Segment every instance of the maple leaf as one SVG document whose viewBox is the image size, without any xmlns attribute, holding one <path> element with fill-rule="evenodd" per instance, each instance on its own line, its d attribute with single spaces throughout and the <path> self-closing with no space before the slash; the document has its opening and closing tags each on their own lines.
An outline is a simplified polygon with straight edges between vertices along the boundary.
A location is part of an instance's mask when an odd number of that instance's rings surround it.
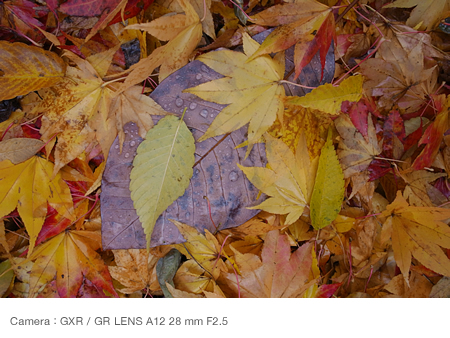
<svg viewBox="0 0 450 338">
<path fill-rule="evenodd" d="M 4 41 L 0 41 L 0 49 L 3 53 L 0 53 L 0 85 L 2 89 L 0 96 L 0 101 L 14 98 L 14 97 L 27 94 L 32 91 L 38 90 L 45 87 L 51 87 L 62 80 L 66 69 L 66 65 L 62 59 L 54 53 L 43 50 L 34 46 L 28 46 L 22 43 L 11 43 Z"/>
<path fill-rule="evenodd" d="M 346 178 L 365 170 L 376 155 L 380 154 L 381 150 L 379 146 L 374 126 L 372 120 L 371 115 L 368 116 L 368 127 L 367 131 L 368 135 L 367 140 L 362 135 L 353 124 L 349 116 L 345 114 L 341 114 L 335 121 L 336 128 L 342 138 L 337 153 L 343 168 L 344 176 Z"/>
<path fill-rule="evenodd" d="M 0 162 L 6 159 L 10 160 L 13 164 L 17 164 L 25 161 L 30 158 L 38 152 L 45 144 L 41 141 L 36 139 L 30 138 L 15 138 L 2 141 L 0 141 Z"/>
<path fill-rule="evenodd" d="M 392 245 L 395 260 L 407 283 L 411 262 L 411 257 L 413 256 L 426 267 L 438 273 L 446 276 L 450 276 L 450 261 L 439 247 L 450 248 L 450 227 L 441 221 L 450 218 L 450 210 L 448 209 L 433 207 L 414 207 L 409 205 L 399 190 L 396 199 L 390 204 L 386 208 L 379 217 L 383 220 L 382 237 L 385 240 L 390 237 L 392 238 Z"/>
<path fill-rule="evenodd" d="M 251 254 L 241 254 L 235 250 L 235 259 L 240 271 L 239 281 L 240 297 L 258 297 L 287 298 L 300 297 L 309 286 L 308 283 L 312 262 L 312 258 L 311 254 L 312 244 L 306 243 L 291 254 L 291 250 L 287 235 L 281 235 L 278 230 L 274 230 L 267 233 L 261 254 L 261 260 L 258 256 Z M 235 275 L 228 272 L 226 281 L 229 287 L 237 294 L 238 288 Z"/>
<path fill-rule="evenodd" d="M 171 220 L 177 227 L 180 232 L 186 240 L 185 243 L 173 245 L 174 247 L 189 259 L 181 265 L 176 274 L 174 280 L 175 286 L 180 290 L 198 294 L 204 291 L 214 292 L 218 287 L 215 281 L 223 271 L 227 271 L 224 262 L 219 257 L 221 251 L 220 246 L 216 238 L 205 228 L 205 235 L 199 233 L 196 228 L 184 224 L 175 220 Z M 227 258 L 224 252 L 221 253 Z"/>
<path fill-rule="evenodd" d="M 445 133 L 448 130 L 449 118 L 448 119 L 450 104 L 450 95 L 446 99 L 445 95 L 433 96 L 436 107 L 439 112 L 434 122 L 430 125 L 422 136 L 419 141 L 419 145 L 426 144 L 426 146 L 412 164 L 412 169 L 419 170 L 431 166 L 432 163 L 438 152 Z"/>
<path fill-rule="evenodd" d="M 66 231 L 54 237 L 36 248 L 30 259 L 35 261 L 31 270 L 30 277 L 30 297 L 34 297 L 39 293 L 39 289 L 56 278 L 56 287 L 60 297 L 75 297 L 83 282 L 84 277 L 91 281 L 97 288 L 117 297 L 117 293 L 113 287 L 111 278 L 105 263 L 95 251 L 100 248 L 101 236 L 99 232 L 81 231 Z"/>
<path fill-rule="evenodd" d="M 30 238 L 30 243 L 29 252 L 31 253 L 34 247 L 36 239 L 43 225 L 47 212 L 47 202 L 58 211 L 58 213 L 69 219 L 74 220 L 73 204 L 69 188 L 66 183 L 62 180 L 60 174 L 56 174 L 54 178 L 51 178 L 54 167 L 53 163 L 34 155 L 33 157 L 24 162 L 14 165 L 8 160 L 0 162 L 0 218 L 13 211 L 16 207 L 24 223 Z"/>
<path fill-rule="evenodd" d="M 154 69 L 160 66 L 159 75 L 160 82 L 172 73 L 188 63 L 188 58 L 197 46 L 200 41 L 202 33 L 202 26 L 199 17 L 190 3 L 186 0 L 177 0 L 183 9 L 186 15 L 165 16 L 155 20 L 148 24 L 131 25 L 126 29 L 142 29 L 162 40 L 171 40 L 166 44 L 156 49 L 146 58 L 141 60 L 136 64 L 130 67 L 129 71 L 131 71 L 127 78 L 117 91 L 119 93 L 144 80 L 151 75 Z"/>
<path fill-rule="evenodd" d="M 421 207 L 429 207 L 433 206 L 429 196 L 429 191 L 433 188 L 430 183 L 438 179 L 438 178 L 447 176 L 447 173 L 434 173 L 423 170 L 419 170 L 411 172 L 400 173 L 400 175 L 404 180 L 407 184 L 403 193 L 404 197 L 408 200 L 410 205 Z"/>
<path fill-rule="evenodd" d="M 261 137 L 269 128 L 276 119 L 277 114 L 281 117 L 283 110 L 282 99 L 285 95 L 283 86 L 279 82 L 284 76 L 284 64 L 279 57 L 274 59 L 268 56 L 262 56 L 250 62 L 248 58 L 260 45 L 247 34 L 243 34 L 244 54 L 228 50 L 215 51 L 202 55 L 198 59 L 225 77 L 220 79 L 205 83 L 183 91 L 194 94 L 203 99 L 221 104 L 228 104 L 213 121 L 206 132 L 198 141 L 200 142 L 208 138 L 220 135 L 234 131 L 249 123 L 248 132 L 248 146 L 246 155 L 248 155 L 254 144 L 259 142 Z"/>
<path fill-rule="evenodd" d="M 328 128 L 332 122 L 329 115 L 316 110 L 288 104 L 283 114 L 282 122 L 278 118 L 267 132 L 277 138 L 279 138 L 288 145 L 291 151 L 295 153 L 298 144 L 301 137 L 305 136 L 308 150 L 310 158 L 317 158 L 320 154 L 320 150 L 323 146 L 325 142 Z"/>
<path fill-rule="evenodd" d="M 363 86 L 374 96 L 380 97 L 377 102 L 379 107 L 390 110 L 395 102 L 403 112 L 415 112 L 425 101 L 426 96 L 435 92 L 437 83 L 437 70 L 435 66 L 427 67 L 424 58 L 423 51 L 424 43 L 417 43 L 409 50 L 404 49 L 400 44 L 390 41 L 383 41 L 377 53 L 377 58 L 372 58 L 367 60 L 360 65 L 362 73 L 369 79 Z"/>
<path fill-rule="evenodd" d="M 129 294 L 142 290 L 146 288 L 151 292 L 159 289 L 159 285 L 156 274 L 155 268 L 159 258 L 149 253 L 144 249 L 130 249 L 128 250 L 112 250 L 116 266 L 109 266 L 108 268 L 112 277 L 119 282 L 125 287 L 118 290 L 122 293 Z"/>
<path fill-rule="evenodd" d="M 301 216 L 311 197 L 317 163 L 317 159 L 311 161 L 308 154 L 304 137 L 299 146 L 295 156 L 285 143 L 265 133 L 267 158 L 271 169 L 259 167 L 244 167 L 238 164 L 238 167 L 242 170 L 254 186 L 270 197 L 258 205 L 249 209 L 261 209 L 272 213 L 283 214 L 288 214 L 285 223 L 287 225 L 291 224 Z"/>
<path fill-rule="evenodd" d="M 346 79 L 337 87 L 327 83 L 316 88 L 304 96 L 300 97 L 286 97 L 285 102 L 292 105 L 299 105 L 306 108 L 316 109 L 332 115 L 340 114 L 342 102 L 347 101 L 353 102 L 361 100 L 362 92 L 363 76 L 353 76 Z"/>
<path fill-rule="evenodd" d="M 441 14 L 446 12 L 450 10 L 450 3 L 446 0 L 427 0 L 423 1 L 417 0 L 398 0 L 383 7 L 386 8 L 410 8 L 415 7 L 412 11 L 410 16 L 407 21 L 406 24 L 417 29 L 425 30 L 434 26 L 436 22 L 440 19 Z"/>
<path fill-rule="evenodd" d="M 43 141 L 49 141 L 55 134 L 59 136 L 55 148 L 55 164 L 54 173 L 85 151 L 89 144 L 97 140 L 101 146 L 105 158 L 118 132 L 123 141 L 123 131 L 122 126 L 123 122 L 136 118 L 136 123 L 145 128 L 138 131 L 143 137 L 148 129 L 154 125 L 149 122 L 150 117 L 143 115 L 152 114 L 165 115 L 163 109 L 148 97 L 140 99 L 137 89 L 133 87 L 118 96 L 103 82 L 91 64 L 72 54 L 68 55 L 79 67 L 68 67 L 66 79 L 60 85 L 42 93 L 43 99 L 32 112 L 37 113 L 43 113 L 41 133 Z M 50 142 L 46 151 L 50 151 L 54 143 Z"/>
<path fill-rule="evenodd" d="M 312 59 L 319 49 L 322 71 L 320 79 L 322 79 L 327 52 L 335 34 L 334 23 L 334 16 L 331 11 L 331 8 L 314 0 L 297 0 L 293 3 L 273 6 L 251 17 L 252 21 L 259 25 L 278 26 L 265 40 L 261 46 L 250 58 L 250 60 L 262 55 L 285 50 L 297 43 L 295 47 L 294 61 L 295 65 L 295 78 L 299 76 L 302 70 Z"/>
</svg>

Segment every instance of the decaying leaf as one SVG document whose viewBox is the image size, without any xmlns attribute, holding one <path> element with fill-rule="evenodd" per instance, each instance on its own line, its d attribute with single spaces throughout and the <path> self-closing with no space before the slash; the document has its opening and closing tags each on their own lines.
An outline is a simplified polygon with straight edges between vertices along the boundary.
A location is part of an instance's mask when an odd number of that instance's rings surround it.
<svg viewBox="0 0 450 338">
<path fill-rule="evenodd" d="M 146 289 L 151 292 L 159 289 L 155 268 L 159 258 L 154 256 L 145 249 L 130 249 L 128 250 L 113 250 L 116 266 L 109 266 L 108 268 L 112 278 L 120 282 L 125 287 L 117 290 L 125 294 L 129 294 Z"/>
<path fill-rule="evenodd" d="M 450 209 L 431 207 L 414 207 L 409 205 L 399 191 L 395 200 L 386 209 L 380 216 L 384 221 L 382 233 L 383 238 L 391 237 L 395 260 L 407 283 L 409 274 L 412 256 L 428 268 L 438 273 L 446 276 L 450 276 L 450 261 L 439 247 L 450 248 L 450 229 L 442 220 L 450 218 Z"/>
<path fill-rule="evenodd" d="M 0 95 L 0 101 L 14 98 L 16 96 L 28 94 L 29 92 L 52 86 L 61 81 L 65 75 L 66 65 L 62 59 L 53 53 L 34 46 L 28 46 L 22 43 L 11 43 L 4 41 L 0 41 L 0 76 L 0 85 L 2 89 Z"/>
<path fill-rule="evenodd" d="M 368 117 L 368 135 L 367 139 L 361 134 L 353 124 L 347 114 L 341 114 L 338 119 L 335 120 L 335 126 L 342 138 L 337 153 L 343 169 L 344 177 L 346 178 L 363 171 L 367 168 L 376 155 L 380 154 L 381 150 L 379 146 L 371 116 L 370 113 Z"/>
<path fill-rule="evenodd" d="M 291 254 L 290 246 L 286 235 L 281 235 L 278 230 L 273 230 L 268 233 L 265 239 L 261 255 L 261 260 L 258 256 L 251 254 L 242 254 L 236 252 L 235 259 L 240 271 L 239 282 L 240 296 L 247 298 L 264 298 L 268 297 L 279 298 L 289 298 L 300 297 L 308 287 L 309 276 L 312 262 L 311 249 L 311 244 L 306 243 Z M 236 297 L 238 294 L 236 276 L 230 273 L 227 276 L 227 283 L 233 290 Z"/>
</svg>

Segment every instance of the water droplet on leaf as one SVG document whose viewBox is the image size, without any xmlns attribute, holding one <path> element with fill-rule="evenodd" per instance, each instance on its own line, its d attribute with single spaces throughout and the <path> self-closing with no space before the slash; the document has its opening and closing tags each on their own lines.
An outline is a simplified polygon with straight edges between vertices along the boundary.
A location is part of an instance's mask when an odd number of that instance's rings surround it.
<svg viewBox="0 0 450 338">
<path fill-rule="evenodd" d="M 238 174 L 236 171 L 231 171 L 229 174 L 229 180 L 233 182 L 237 180 L 239 175 Z"/>
<path fill-rule="evenodd" d="M 205 109 L 203 109 L 200 113 L 201 116 L 205 118 L 208 116 L 208 111 Z"/>
<path fill-rule="evenodd" d="M 179 98 L 177 98 L 175 102 L 175 104 L 177 107 L 181 107 L 183 104 L 183 99 Z"/>
</svg>

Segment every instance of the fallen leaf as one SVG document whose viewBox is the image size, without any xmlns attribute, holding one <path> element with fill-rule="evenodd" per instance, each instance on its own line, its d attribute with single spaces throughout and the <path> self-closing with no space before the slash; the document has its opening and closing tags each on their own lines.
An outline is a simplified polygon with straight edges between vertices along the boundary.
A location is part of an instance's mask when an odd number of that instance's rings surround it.
<svg viewBox="0 0 450 338">
<path fill-rule="evenodd" d="M 165 298 L 173 298 L 172 294 L 171 294 L 166 285 L 166 283 L 174 287 L 173 279 L 180 265 L 181 259 L 181 253 L 177 250 L 173 248 L 163 257 L 159 259 L 156 268 L 157 279 L 162 290 L 164 294 Z"/>
<path fill-rule="evenodd" d="M 323 77 L 323 69 L 325 65 L 326 54 L 333 39 L 334 31 L 334 17 L 331 12 L 331 8 L 319 2 L 312 0 L 298 0 L 293 3 L 283 4 L 273 6 L 251 17 L 252 21 L 259 25 L 278 26 L 250 58 L 252 60 L 262 55 L 281 51 L 287 49 L 297 43 L 295 51 L 295 77 L 297 78 L 303 69 L 312 59 L 315 54 L 320 50 L 320 56 L 322 72 L 320 79 Z"/>
<path fill-rule="evenodd" d="M 132 201 L 145 232 L 147 240 L 147 248 L 150 247 L 151 234 L 158 218 L 177 198 L 183 195 L 193 174 L 193 166 L 195 161 L 194 150 L 195 152 L 194 138 L 183 120 L 184 115 L 180 118 L 173 116 L 167 116 L 160 120 L 158 124 L 148 132 L 144 140 L 137 149 L 137 154 L 133 161 L 133 168 L 130 175 L 130 188 Z"/>
<path fill-rule="evenodd" d="M 306 108 L 310 108 L 319 110 L 332 115 L 336 115 L 340 113 L 341 109 L 341 105 L 343 101 L 355 102 L 360 100 L 362 95 L 362 91 L 363 77 L 358 75 L 345 79 L 337 88 L 330 84 L 324 84 L 314 89 L 309 93 L 301 97 L 286 97 L 285 103 L 293 105 L 299 105 Z"/>
<path fill-rule="evenodd" d="M 438 273 L 446 276 L 450 276 L 450 261 L 439 247 L 450 248 L 450 229 L 442 220 L 450 218 L 450 209 L 431 207 L 416 207 L 410 206 L 399 191 L 395 200 L 383 211 L 379 217 L 383 220 L 382 237 L 385 238 L 391 237 L 395 260 L 407 283 L 408 279 L 412 256 L 426 267 Z"/>
<path fill-rule="evenodd" d="M 95 251 L 99 249 L 100 245 L 101 236 L 99 232 L 80 231 L 67 231 L 58 235 L 36 248 L 30 259 L 35 261 L 31 270 L 29 283 L 30 287 L 29 296 L 34 297 L 38 294 L 41 287 L 50 282 L 56 278 L 56 287 L 60 297 L 75 297 L 83 282 L 84 277 L 90 280 L 97 288 L 117 297 L 117 293 L 113 287 L 111 278 L 107 267 L 102 259 Z"/>
<path fill-rule="evenodd" d="M 120 282 L 125 288 L 117 288 L 117 291 L 125 294 L 129 294 L 146 289 L 150 292 L 158 290 L 159 286 L 155 268 L 159 258 L 154 256 L 144 249 L 131 249 L 127 250 L 112 250 L 116 266 L 108 266 L 111 277 Z"/>
<path fill-rule="evenodd" d="M 74 212 L 72 199 L 69 188 L 65 182 L 61 179 L 61 175 L 57 173 L 53 179 L 52 174 L 54 168 L 54 164 L 38 156 L 34 156 L 24 162 L 15 165 L 7 160 L 0 162 L 0 218 L 13 211 L 16 207 L 24 223 L 30 238 L 29 254 L 33 251 L 36 239 L 41 229 L 47 214 L 47 203 L 54 207 L 59 214 L 69 219 L 74 220 Z"/>
<path fill-rule="evenodd" d="M 239 167 L 247 177 L 257 188 L 270 197 L 260 204 L 249 209 L 261 209 L 272 213 L 283 214 L 287 214 L 285 225 L 293 224 L 302 214 L 309 201 L 314 181 L 315 170 L 310 167 L 308 150 L 302 152 L 307 154 L 306 157 L 295 156 L 285 143 L 280 140 L 274 138 L 268 134 L 265 134 L 267 156 L 270 168 L 248 167 L 244 167 L 238 164 Z M 305 143 L 303 148 L 307 148 Z"/>
<path fill-rule="evenodd" d="M 281 235 L 277 229 L 269 232 L 266 236 L 261 255 L 261 260 L 258 256 L 251 254 L 241 254 L 237 251 L 235 257 L 236 263 L 239 267 L 240 273 L 238 277 L 239 283 L 236 282 L 236 275 L 229 273 L 227 275 L 227 283 L 229 287 L 233 289 L 235 296 L 237 296 L 239 288 L 241 297 L 249 298 L 260 297 L 264 298 L 268 297 L 275 298 L 293 298 L 300 297 L 307 287 L 312 262 L 311 251 L 311 243 L 306 243 L 291 254 L 291 250 L 288 239 L 286 235 Z"/>
<path fill-rule="evenodd" d="M 433 1 L 427 0 L 423 1 L 417 0 L 398 0 L 383 7 L 386 8 L 414 8 L 412 11 L 410 16 L 407 21 L 406 24 L 412 27 L 418 27 L 415 29 L 425 30 L 429 28 L 433 27 L 440 18 L 442 13 L 444 13 L 450 10 L 450 3 L 446 0 L 441 0 Z"/>
<path fill-rule="evenodd" d="M 191 3 L 185 0 L 177 0 L 185 12 L 185 19 L 183 29 L 177 34 L 173 34 L 171 29 L 179 26 L 181 21 L 180 16 L 170 17 L 163 17 L 155 20 L 156 24 L 150 25 L 150 34 L 162 34 L 164 38 L 171 37 L 170 41 L 166 44 L 156 49 L 146 58 L 141 60 L 136 64 L 130 67 L 129 71 L 131 71 L 124 82 L 116 92 L 119 93 L 144 80 L 151 75 L 154 69 L 160 66 L 159 75 L 160 82 L 172 73 L 188 63 L 188 58 L 197 46 L 200 41 L 202 32 L 202 26 L 200 20 Z M 146 26 L 129 26 L 133 29 L 141 28 L 146 30 Z"/>
<path fill-rule="evenodd" d="M 45 144 L 45 143 L 39 140 L 31 138 L 15 138 L 13 139 L 9 139 L 4 141 L 0 141 L 0 161 L 7 160 L 11 161 L 14 165 L 27 160 L 37 153 Z"/>
<path fill-rule="evenodd" d="M 312 226 L 317 230 L 329 225 L 336 217 L 341 209 L 344 196 L 344 176 L 336 154 L 332 140 L 332 132 L 329 128 L 327 140 L 321 151 L 318 167 L 311 199 L 311 213 Z"/>
<path fill-rule="evenodd" d="M 377 138 L 371 115 L 368 116 L 368 138 L 364 138 L 351 121 L 348 115 L 342 113 L 335 121 L 336 128 L 342 139 L 339 144 L 337 152 L 343 171 L 345 179 L 362 171 L 366 170 L 369 165 L 375 156 L 379 155 L 381 151 Z"/>
<path fill-rule="evenodd" d="M 277 59 L 273 59 L 267 55 L 248 62 L 250 56 L 260 45 L 247 34 L 243 34 L 243 38 L 245 54 L 228 50 L 215 51 L 202 55 L 198 59 L 219 73 L 226 77 L 185 90 L 185 92 L 194 94 L 205 100 L 221 104 L 228 104 L 214 120 L 206 132 L 198 141 L 200 142 L 208 138 L 232 132 L 249 123 L 247 156 L 251 150 L 254 144 L 259 142 L 261 137 L 269 128 L 275 120 L 277 115 L 281 115 L 283 111 L 282 99 L 285 91 L 279 81 L 283 78 L 284 70 L 284 64 Z"/>
<path fill-rule="evenodd" d="M 10 99 L 20 95 L 24 95 L 39 89 L 52 86 L 60 82 L 64 77 L 66 69 L 66 65 L 62 59 L 54 53 L 32 46 L 28 46 L 22 43 L 11 43 L 4 41 L 0 41 L 0 49 L 2 52 L 0 55 L 0 85 L 2 89 L 0 96 L 0 101 Z"/>
<path fill-rule="evenodd" d="M 436 117 L 435 121 L 430 125 L 420 139 L 418 144 L 426 144 L 426 146 L 412 164 L 412 168 L 416 170 L 423 169 L 430 166 L 438 153 L 444 134 L 448 129 L 449 125 L 448 110 L 450 107 L 450 96 L 446 98 L 445 95 L 434 96 L 434 102 L 439 113 Z"/>
<path fill-rule="evenodd" d="M 394 104 L 397 104 L 401 111 L 406 113 L 415 112 L 422 105 L 426 102 L 427 97 L 435 92 L 437 88 L 437 70 L 436 66 L 429 66 L 424 60 L 423 50 L 424 44 L 419 42 L 409 50 L 404 49 L 400 44 L 389 41 L 384 41 L 381 45 L 377 53 L 377 58 L 372 58 L 367 60 L 360 65 L 362 72 L 369 80 L 364 83 L 364 88 L 368 90 L 372 96 L 379 97 L 376 105 L 385 110 L 391 110 Z"/>
</svg>

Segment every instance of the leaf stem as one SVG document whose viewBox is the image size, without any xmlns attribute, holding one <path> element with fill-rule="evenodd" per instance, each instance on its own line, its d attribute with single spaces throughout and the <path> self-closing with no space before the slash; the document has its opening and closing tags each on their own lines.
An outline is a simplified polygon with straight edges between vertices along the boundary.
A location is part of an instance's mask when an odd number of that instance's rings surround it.
<svg viewBox="0 0 450 338">
<path fill-rule="evenodd" d="M 298 84 L 290 81 L 284 80 L 279 80 L 278 83 L 284 83 L 295 86 L 308 89 L 315 89 L 318 87 L 312 87 Z"/>
</svg>

